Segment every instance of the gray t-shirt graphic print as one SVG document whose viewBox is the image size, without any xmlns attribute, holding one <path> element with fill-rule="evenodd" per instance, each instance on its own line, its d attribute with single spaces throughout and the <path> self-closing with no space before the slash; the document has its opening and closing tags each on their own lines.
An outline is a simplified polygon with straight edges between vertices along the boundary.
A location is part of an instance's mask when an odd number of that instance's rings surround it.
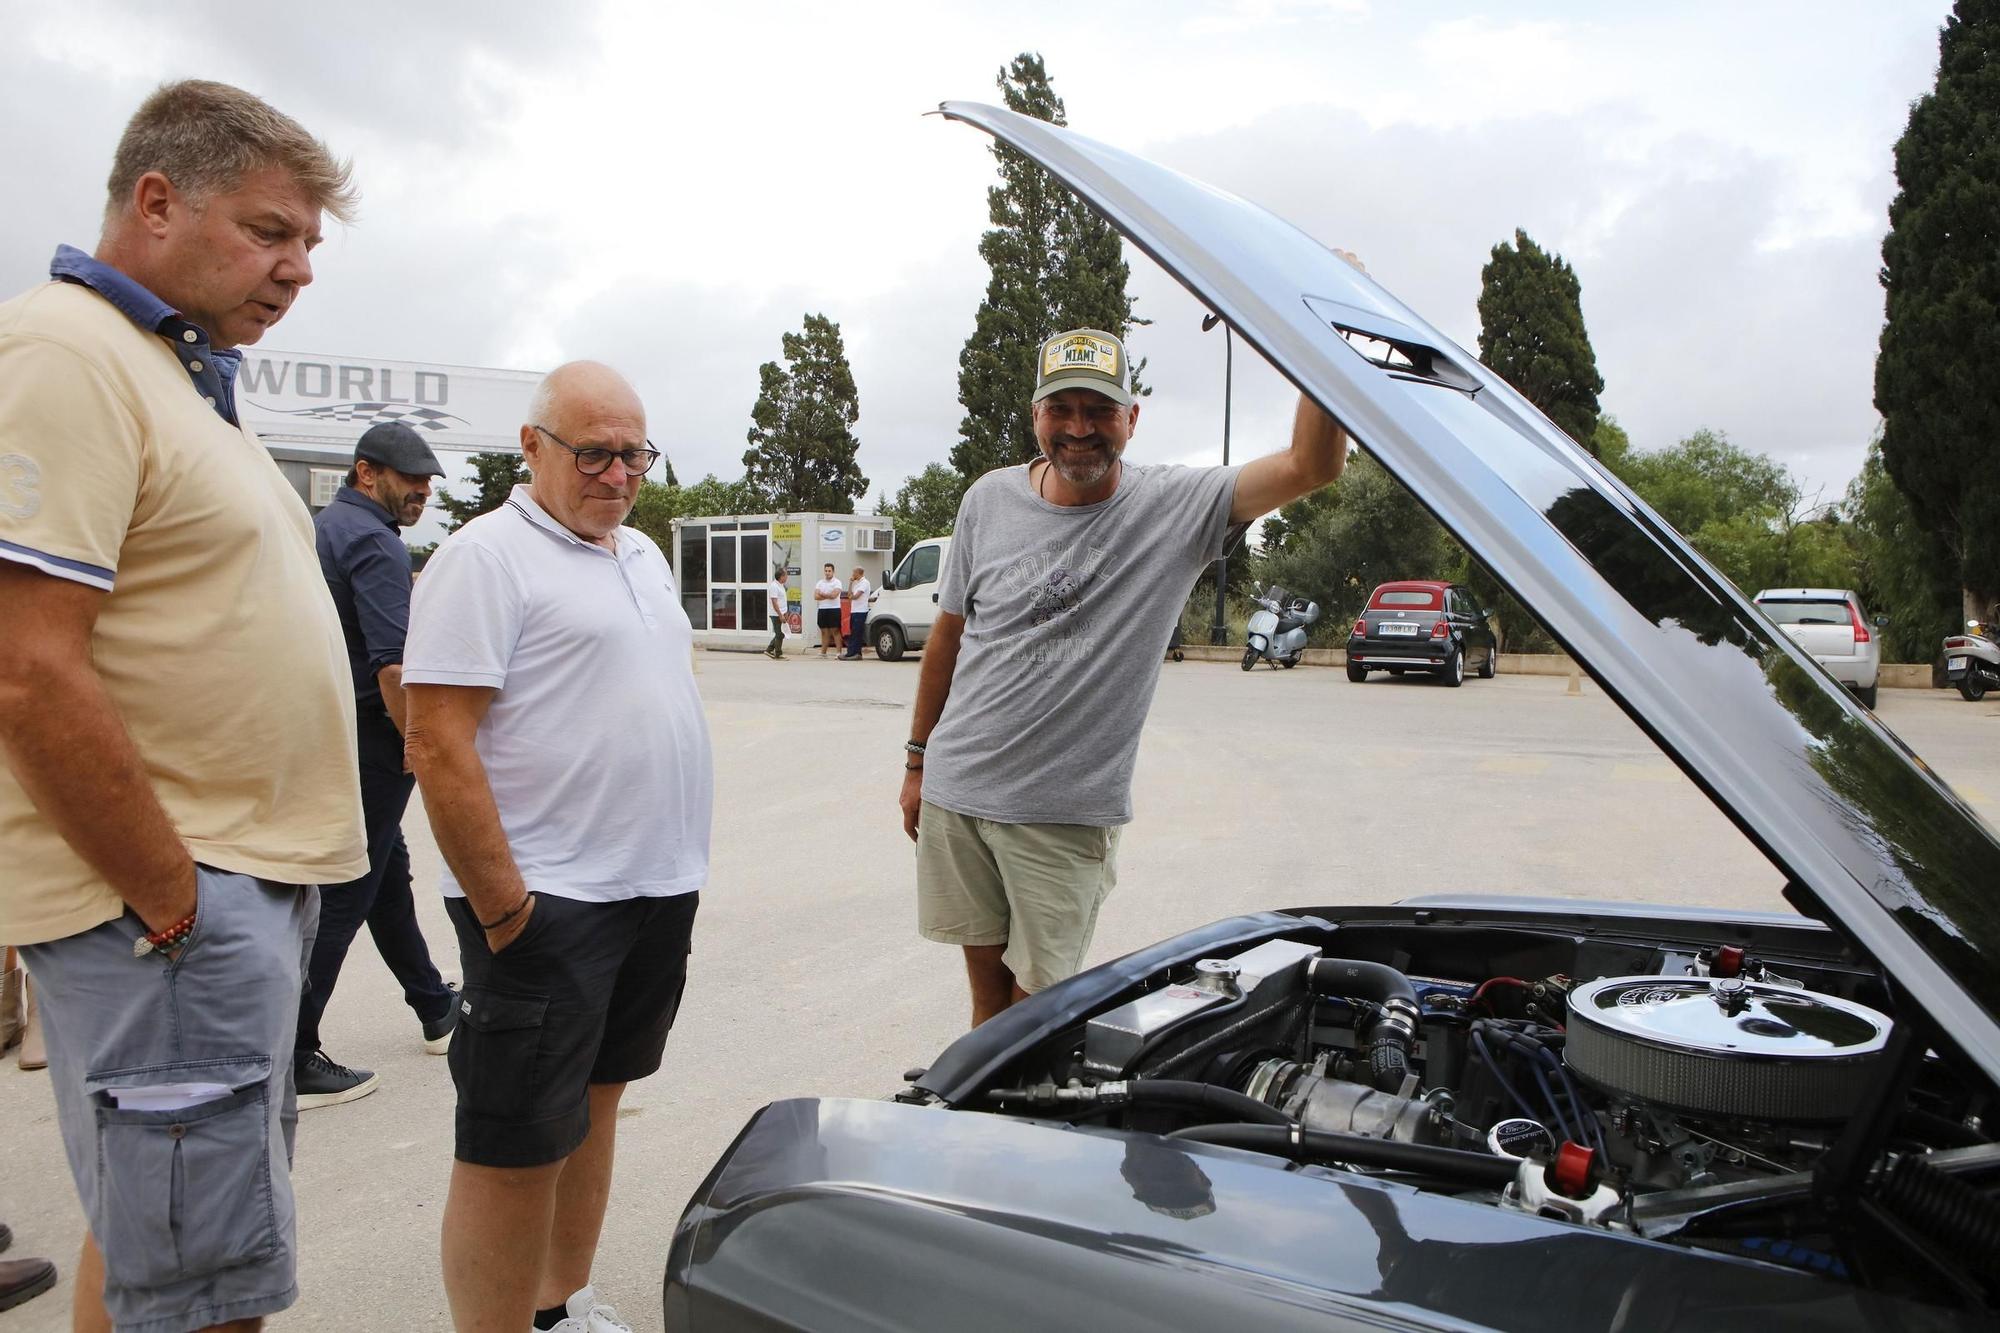
<svg viewBox="0 0 2000 1333">
<path fill-rule="evenodd" d="M 1033 493 L 1025 466 L 996 470 L 976 480 L 963 499 L 939 587 L 939 608 L 967 619 L 948 701 L 925 756 L 923 799 L 959 813 L 1011 823 L 1043 822 L 1111 826 L 1131 820 L 1131 780 L 1138 742 L 1172 631 L 1196 577 L 1221 552 L 1239 469 L 1125 464 L 1116 492 L 1098 505 L 1056 506 Z"/>
</svg>

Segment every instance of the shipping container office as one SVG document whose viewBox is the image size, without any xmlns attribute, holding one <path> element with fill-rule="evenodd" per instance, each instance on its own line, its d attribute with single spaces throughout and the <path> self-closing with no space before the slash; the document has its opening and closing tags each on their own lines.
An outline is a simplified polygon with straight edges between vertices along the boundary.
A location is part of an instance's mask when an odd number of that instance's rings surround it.
<svg viewBox="0 0 2000 1333">
<path fill-rule="evenodd" d="M 767 588 L 778 566 L 788 573 L 788 646 L 795 651 L 818 643 L 812 586 L 822 578 L 822 564 L 832 563 L 843 586 L 850 583 L 853 568 L 862 568 L 873 587 L 880 590 L 885 572 L 893 569 L 894 529 L 890 520 L 876 515 L 811 513 L 691 517 L 674 520 L 672 560 L 675 578 L 698 643 L 717 646 L 763 647 L 770 635 Z"/>
</svg>

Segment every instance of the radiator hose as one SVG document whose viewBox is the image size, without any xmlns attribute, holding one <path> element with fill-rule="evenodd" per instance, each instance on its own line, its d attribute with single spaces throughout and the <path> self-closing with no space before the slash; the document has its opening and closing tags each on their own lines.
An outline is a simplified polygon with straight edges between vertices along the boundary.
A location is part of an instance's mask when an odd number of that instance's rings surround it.
<svg viewBox="0 0 2000 1333">
<path fill-rule="evenodd" d="M 985 1097 L 994 1103 L 1056 1108 L 1071 1105 L 1174 1105 L 1282 1128 L 1290 1128 L 1294 1122 L 1281 1111 L 1264 1102 L 1225 1087 L 1193 1081 L 1158 1079 L 1136 1079 L 1091 1085 L 1061 1086 L 1048 1083 L 1029 1087 L 988 1090 Z"/>
<path fill-rule="evenodd" d="M 1366 1049 L 1366 1082 L 1380 1091 L 1398 1093 L 1409 1072 L 1409 1059 L 1421 1017 L 1413 985 L 1401 971 L 1382 964 L 1321 957 L 1307 964 L 1307 986 L 1315 995 L 1376 1003 L 1380 1011 L 1362 1039 Z"/>
<path fill-rule="evenodd" d="M 1513 1182 L 1521 1163 L 1511 1158 L 1439 1146 L 1403 1143 L 1356 1135 L 1263 1125 L 1215 1124 L 1174 1131 L 1165 1137 L 1245 1149 L 1305 1161 L 1333 1161 L 1359 1166 L 1416 1173 L 1498 1188 Z"/>
</svg>

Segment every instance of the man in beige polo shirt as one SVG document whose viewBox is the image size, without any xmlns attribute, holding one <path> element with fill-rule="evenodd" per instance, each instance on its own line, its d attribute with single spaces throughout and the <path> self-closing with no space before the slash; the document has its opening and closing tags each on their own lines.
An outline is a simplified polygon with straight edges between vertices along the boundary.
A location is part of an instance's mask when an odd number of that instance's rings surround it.
<svg viewBox="0 0 2000 1333">
<path fill-rule="evenodd" d="M 236 88 L 192 80 L 162 87 L 140 107 L 118 145 L 96 255 L 60 247 L 48 282 L 0 306 L 0 806 L 0 939 L 22 945 L 38 988 L 64 1145 L 89 1225 L 76 1291 L 78 1328 L 249 1329 L 296 1299 L 293 1206 L 288 1169 L 292 1122 L 291 1053 L 302 966 L 317 918 L 317 883 L 349 880 L 366 869 L 351 699 L 342 634 L 318 567 L 308 513 L 259 442 L 236 420 L 236 347 L 257 341 L 308 284 L 323 210 L 345 218 L 355 203 L 346 166 L 293 120 Z"/>
</svg>

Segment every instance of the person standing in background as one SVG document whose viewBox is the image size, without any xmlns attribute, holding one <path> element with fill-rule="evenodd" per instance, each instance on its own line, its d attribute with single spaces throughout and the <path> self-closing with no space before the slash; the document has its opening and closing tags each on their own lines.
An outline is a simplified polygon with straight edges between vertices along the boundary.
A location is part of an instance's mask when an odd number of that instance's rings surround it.
<svg viewBox="0 0 2000 1333">
<path fill-rule="evenodd" d="M 370 868 L 356 880 L 322 887 L 320 924 L 299 1009 L 294 1074 L 300 1110 L 339 1104 L 370 1094 L 380 1085 L 377 1074 L 334 1062 L 321 1047 L 320 1023 L 352 942 L 363 921 L 418 1021 L 426 1051 L 443 1055 L 458 1017 L 454 996 L 434 965 L 415 915 L 410 860 L 401 825 L 414 784 L 404 758 L 405 706 L 400 674 L 411 600 L 410 556 L 400 532 L 420 519 L 442 466 L 413 426 L 385 421 L 361 435 L 345 484 L 314 520 L 316 551 L 345 636 L 355 698 L 361 786 Z"/>
<path fill-rule="evenodd" d="M 774 568 L 772 579 L 768 585 L 769 614 L 772 631 L 772 637 L 765 650 L 766 655 L 780 661 L 784 660 L 784 642 L 788 612 L 788 573 L 783 567 Z"/>
<path fill-rule="evenodd" d="M 828 562 L 823 565 L 822 579 L 814 585 L 816 623 L 820 636 L 819 656 L 824 659 L 830 651 L 841 652 L 841 603 L 844 586 L 837 576 L 835 564 Z"/>
<path fill-rule="evenodd" d="M 866 623 L 873 590 L 862 568 L 857 567 L 852 570 L 852 580 L 847 591 L 849 617 L 846 650 L 842 656 L 848 660 L 859 660 L 862 656 L 862 646 L 865 641 Z"/>
</svg>

